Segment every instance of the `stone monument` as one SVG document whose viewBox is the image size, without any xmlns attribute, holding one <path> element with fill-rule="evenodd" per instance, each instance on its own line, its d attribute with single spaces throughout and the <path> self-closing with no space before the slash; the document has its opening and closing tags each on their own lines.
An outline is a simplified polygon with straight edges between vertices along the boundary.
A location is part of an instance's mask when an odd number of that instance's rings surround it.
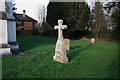
<svg viewBox="0 0 120 80">
<path fill-rule="evenodd" d="M 91 38 L 91 44 L 95 44 L 95 38 Z"/>
<path fill-rule="evenodd" d="M 3 1 L 0 1 L 0 56 L 5 55 L 11 54 L 10 49 L 10 45 L 8 44 L 8 40 L 7 27 L 7 17 L 5 13 L 5 0 L 1 0 Z"/>
<path fill-rule="evenodd" d="M 12 2 L 13 1 L 9 2 L 6 2 L 5 5 L 5 11 L 7 18 L 7 24 L 8 38 L 8 42 L 11 46 L 11 50 L 12 54 L 18 54 L 19 52 L 19 44 L 16 40 L 16 23 L 15 18 L 13 14 L 12 5 L 13 5 Z"/>
<path fill-rule="evenodd" d="M 55 50 L 55 55 L 53 56 L 53 60 L 57 61 L 58 62 L 64 63 L 68 63 L 68 57 L 66 56 L 66 52 L 63 38 L 62 29 L 67 29 L 67 26 L 66 25 L 62 25 L 63 21 L 64 20 L 58 20 L 58 26 L 54 26 L 54 29 L 58 29 L 58 37 Z"/>
<path fill-rule="evenodd" d="M 67 50 L 71 49 L 70 48 L 70 39 L 65 38 L 64 41 L 66 51 Z"/>
</svg>

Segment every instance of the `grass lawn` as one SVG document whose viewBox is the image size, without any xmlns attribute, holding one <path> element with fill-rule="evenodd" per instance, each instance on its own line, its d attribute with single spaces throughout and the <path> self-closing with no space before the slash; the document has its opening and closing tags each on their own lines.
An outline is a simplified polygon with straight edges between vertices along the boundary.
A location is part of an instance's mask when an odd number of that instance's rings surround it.
<svg viewBox="0 0 120 80">
<path fill-rule="evenodd" d="M 55 53 L 55 49 L 56 39 L 54 38 L 50 38 L 35 36 L 27 36 L 19 35 L 17 36 L 17 40 L 20 44 L 20 47 L 23 52 L 24 50 L 24 53 L 36 52 L 40 52 L 40 54 L 38 54 L 27 56 L 21 56 L 17 55 L 9 56 L 4 56 L 2 59 L 2 74 L 3 78 L 117 78 L 118 76 L 118 45 L 117 41 L 115 42 L 101 41 L 97 41 L 96 44 L 90 44 L 90 41 L 80 40 L 71 40 L 70 44 L 70 48 L 71 47 L 69 51 L 67 51 L 67 55 L 70 61 L 70 63 L 68 64 L 64 64 L 57 62 L 53 61 L 52 59 Z"/>
</svg>

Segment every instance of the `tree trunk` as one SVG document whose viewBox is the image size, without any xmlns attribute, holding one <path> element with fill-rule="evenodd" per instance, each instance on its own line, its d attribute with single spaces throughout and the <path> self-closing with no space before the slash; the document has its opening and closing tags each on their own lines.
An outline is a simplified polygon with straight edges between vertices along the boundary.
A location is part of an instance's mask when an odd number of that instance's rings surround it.
<svg viewBox="0 0 120 80">
<path fill-rule="evenodd" d="M 99 40 L 100 31 L 99 33 L 98 31 L 97 36 L 97 40 Z"/>
<path fill-rule="evenodd" d="M 101 19 L 100 17 L 99 23 L 97 35 L 97 40 L 99 40 L 100 33 L 101 29 Z"/>
</svg>

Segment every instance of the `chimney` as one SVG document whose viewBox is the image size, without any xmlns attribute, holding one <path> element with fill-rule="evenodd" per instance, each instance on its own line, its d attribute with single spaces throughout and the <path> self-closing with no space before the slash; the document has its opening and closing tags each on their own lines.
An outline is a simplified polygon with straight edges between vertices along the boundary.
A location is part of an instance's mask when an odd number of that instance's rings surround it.
<svg viewBox="0 0 120 80">
<path fill-rule="evenodd" d="M 23 10 L 23 17 L 25 17 L 26 13 L 25 15 L 25 10 Z"/>
</svg>

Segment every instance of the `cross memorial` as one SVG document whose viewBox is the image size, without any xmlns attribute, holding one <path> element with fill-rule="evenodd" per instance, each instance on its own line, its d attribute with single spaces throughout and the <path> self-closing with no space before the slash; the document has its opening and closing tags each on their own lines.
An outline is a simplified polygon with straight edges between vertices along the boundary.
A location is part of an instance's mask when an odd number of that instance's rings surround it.
<svg viewBox="0 0 120 80">
<path fill-rule="evenodd" d="M 15 18 L 13 14 L 14 13 L 12 9 L 13 5 L 13 4 L 12 0 L 11 2 L 7 1 L 5 3 L 5 10 L 7 18 L 8 18 L 7 23 L 7 27 L 8 41 L 9 45 L 10 43 L 11 49 L 12 54 L 19 54 L 19 44 L 16 40 L 16 22 Z"/>
<path fill-rule="evenodd" d="M 10 45 L 8 43 L 8 36 L 7 32 L 8 34 L 7 29 L 7 18 L 5 12 L 5 0 L 0 0 L 0 56 L 7 55 L 11 55 L 12 53 L 10 51 Z"/>
<path fill-rule="evenodd" d="M 64 20 L 58 20 L 58 26 L 54 26 L 54 29 L 58 29 L 58 37 L 55 50 L 55 55 L 53 56 L 53 60 L 63 63 L 68 63 L 68 57 L 66 56 L 66 52 L 63 38 L 62 29 L 67 29 L 67 26 L 66 25 L 62 25 L 63 21 Z"/>
</svg>

